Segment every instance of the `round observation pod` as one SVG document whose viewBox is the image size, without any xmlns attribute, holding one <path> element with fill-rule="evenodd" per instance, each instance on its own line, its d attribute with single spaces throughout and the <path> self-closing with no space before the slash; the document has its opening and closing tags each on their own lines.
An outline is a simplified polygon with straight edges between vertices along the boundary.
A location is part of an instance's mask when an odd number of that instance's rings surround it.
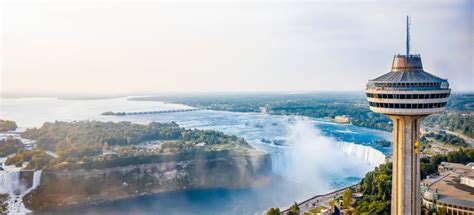
<svg viewBox="0 0 474 215">
<path fill-rule="evenodd" d="M 366 88 L 366 93 L 369 103 L 370 109 L 375 112 L 390 115 L 427 115 L 442 112 L 446 106 L 450 92 L 448 81 L 435 76 L 424 71 L 420 55 L 396 55 L 394 58 L 391 71 L 379 77 L 369 81 Z"/>
</svg>

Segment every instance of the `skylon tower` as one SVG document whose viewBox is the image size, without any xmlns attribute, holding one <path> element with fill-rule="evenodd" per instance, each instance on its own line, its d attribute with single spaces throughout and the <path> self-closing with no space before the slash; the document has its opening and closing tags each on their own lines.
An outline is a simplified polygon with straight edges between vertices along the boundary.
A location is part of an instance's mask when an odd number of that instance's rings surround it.
<svg viewBox="0 0 474 215">
<path fill-rule="evenodd" d="M 393 164 L 392 187 L 391 210 L 391 215 L 420 215 L 421 211 L 419 148 L 419 142 L 418 142 L 421 119 L 428 115 L 441 112 L 445 109 L 450 92 L 448 81 L 430 74 L 423 70 L 422 62 L 420 55 L 414 55 L 410 54 L 410 21 L 407 16 L 406 55 L 395 55 L 393 61 L 391 71 L 379 77 L 369 81 L 366 87 L 366 93 L 371 111 L 387 115 L 393 122 L 393 149 L 392 158 Z"/>
</svg>

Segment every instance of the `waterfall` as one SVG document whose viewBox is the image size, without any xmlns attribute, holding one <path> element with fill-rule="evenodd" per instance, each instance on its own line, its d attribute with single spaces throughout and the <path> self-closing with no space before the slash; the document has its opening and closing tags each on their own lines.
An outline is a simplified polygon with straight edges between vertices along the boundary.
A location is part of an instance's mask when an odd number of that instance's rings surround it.
<svg viewBox="0 0 474 215">
<path fill-rule="evenodd" d="M 328 154 L 332 154 L 336 156 L 345 156 L 346 157 L 340 161 L 352 160 L 352 164 L 362 164 L 370 169 L 384 163 L 385 159 L 385 155 L 381 152 L 369 146 L 362 145 L 348 142 L 330 142 L 326 144 L 333 144 L 334 147 L 327 151 Z M 294 165 L 319 165 L 321 160 L 309 160 L 302 157 L 296 156 L 292 156 L 292 154 L 284 150 L 271 153 L 272 165 L 272 171 L 277 174 L 283 176 L 285 175 L 286 171 Z M 320 151 L 313 150 L 315 156 L 322 156 Z M 333 150 L 338 150 L 342 153 L 338 155 Z M 285 150 L 291 150 L 290 148 Z"/>
<path fill-rule="evenodd" d="M 323 134 L 311 121 L 305 120 L 299 120 L 287 126 L 287 135 L 285 138 L 288 147 L 275 149 L 272 153 L 272 172 L 294 182 L 302 184 L 311 185 L 315 189 L 324 190 L 331 186 L 330 182 L 338 178 L 357 177 L 363 176 L 366 172 L 381 164 L 385 161 L 385 155 L 381 152 L 369 146 L 348 142 L 342 142 Z M 319 185 L 315 188 L 314 183 Z"/>
<path fill-rule="evenodd" d="M 32 183 L 31 187 L 27 188 L 20 182 L 20 174 L 21 168 L 14 167 L 8 166 L 3 166 L 4 170 L 0 172 L 0 194 L 10 194 L 7 201 L 8 207 L 8 211 L 13 214 L 25 214 L 31 212 L 27 209 L 26 209 L 23 203 L 23 197 L 30 192 L 39 186 L 41 182 L 42 170 L 37 170 L 33 172 Z"/>
<path fill-rule="evenodd" d="M 287 168 L 286 167 L 287 162 L 286 161 L 284 152 L 281 151 L 277 152 L 271 153 L 272 165 L 272 171 L 277 174 L 282 175 L 283 171 Z"/>
<path fill-rule="evenodd" d="M 5 171 L 0 171 L 0 194 L 12 194 L 16 192 L 19 192 L 20 188 L 20 171 L 18 170 L 9 171 L 3 170 Z"/>
<path fill-rule="evenodd" d="M 337 142 L 338 148 L 339 148 L 343 151 L 345 155 L 357 158 L 357 159 L 362 160 L 366 162 L 372 166 L 377 166 L 385 162 L 385 155 L 381 152 L 371 147 L 363 145 L 345 142 Z"/>
<path fill-rule="evenodd" d="M 32 181 L 32 185 L 30 189 L 32 190 L 39 186 L 41 182 L 42 170 L 36 170 L 34 173 L 33 179 Z"/>
</svg>

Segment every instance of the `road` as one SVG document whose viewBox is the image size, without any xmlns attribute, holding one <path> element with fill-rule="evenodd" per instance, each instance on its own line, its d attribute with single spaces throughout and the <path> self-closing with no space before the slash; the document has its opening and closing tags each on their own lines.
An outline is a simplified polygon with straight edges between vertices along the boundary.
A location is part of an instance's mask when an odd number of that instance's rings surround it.
<svg viewBox="0 0 474 215">
<path fill-rule="evenodd" d="M 339 198 L 343 193 L 346 188 L 348 188 L 355 189 L 357 185 L 351 185 L 353 186 L 346 187 L 339 190 L 334 191 L 330 193 L 315 196 L 298 204 L 301 213 L 306 212 L 323 205 L 328 206 L 326 203 L 331 200 Z M 282 214 L 286 214 L 288 212 L 289 208 L 281 212 L 284 213 Z"/>
<path fill-rule="evenodd" d="M 452 131 L 441 129 L 428 127 L 424 127 L 421 129 L 428 129 L 430 131 L 443 131 L 449 134 L 454 135 L 465 140 L 466 143 L 470 145 L 470 147 L 474 147 L 474 139 L 462 134 L 457 133 Z"/>
<path fill-rule="evenodd" d="M 55 158 L 59 157 L 54 153 L 55 152 L 50 151 L 44 150 L 47 154 Z"/>
</svg>

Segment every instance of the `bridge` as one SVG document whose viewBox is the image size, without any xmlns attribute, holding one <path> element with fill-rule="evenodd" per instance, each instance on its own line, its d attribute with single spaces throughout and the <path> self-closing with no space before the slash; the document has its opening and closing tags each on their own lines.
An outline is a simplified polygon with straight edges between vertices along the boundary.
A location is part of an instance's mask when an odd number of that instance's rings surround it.
<svg viewBox="0 0 474 215">
<path fill-rule="evenodd" d="M 197 111 L 201 109 L 195 108 L 190 108 L 188 109 L 182 109 L 166 110 L 150 111 L 132 112 L 114 112 L 110 111 L 102 113 L 102 115 L 112 115 L 119 116 L 132 115 L 136 115 L 155 114 L 171 113 L 184 112 L 188 112 Z"/>
</svg>

